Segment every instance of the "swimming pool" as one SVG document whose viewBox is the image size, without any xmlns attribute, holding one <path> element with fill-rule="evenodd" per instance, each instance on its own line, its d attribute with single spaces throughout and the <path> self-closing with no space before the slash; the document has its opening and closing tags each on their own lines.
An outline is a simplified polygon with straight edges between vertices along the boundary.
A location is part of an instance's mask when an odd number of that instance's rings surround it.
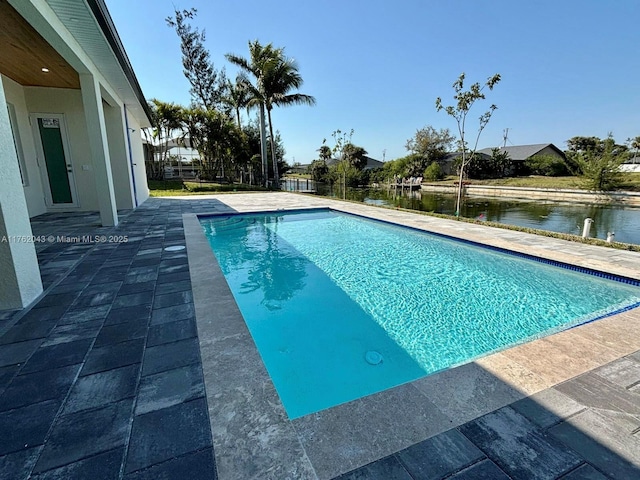
<svg viewBox="0 0 640 480">
<path fill-rule="evenodd" d="M 496 350 L 557 331 L 640 303 L 640 290 L 634 282 L 627 284 L 442 237 L 328 210 L 243 215 L 201 217 L 201 223 L 290 419 L 405 383 Z"/>
</svg>

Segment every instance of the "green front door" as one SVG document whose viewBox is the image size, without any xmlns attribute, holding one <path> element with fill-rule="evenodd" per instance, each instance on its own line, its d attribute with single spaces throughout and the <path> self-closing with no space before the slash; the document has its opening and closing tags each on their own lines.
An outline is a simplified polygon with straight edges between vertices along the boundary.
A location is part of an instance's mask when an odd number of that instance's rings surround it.
<svg viewBox="0 0 640 480">
<path fill-rule="evenodd" d="M 54 205 L 67 204 L 73 204 L 72 192 L 69 177 L 69 173 L 71 173 L 71 165 L 67 161 L 65 154 L 63 143 L 63 137 L 59 118 L 37 118 L 39 134 L 40 136 L 52 202 Z"/>
</svg>

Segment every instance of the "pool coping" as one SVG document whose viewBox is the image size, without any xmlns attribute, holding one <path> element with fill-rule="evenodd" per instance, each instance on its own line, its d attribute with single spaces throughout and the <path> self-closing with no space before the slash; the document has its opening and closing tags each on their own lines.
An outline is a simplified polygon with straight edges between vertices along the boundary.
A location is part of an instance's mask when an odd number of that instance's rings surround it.
<svg viewBox="0 0 640 480">
<path fill-rule="evenodd" d="M 473 362 L 301 418 L 289 420 L 197 218 L 206 215 L 186 214 L 183 218 L 198 330 L 218 473 L 221 478 L 330 478 L 390 454 L 450 429 L 510 403 L 543 390 L 640 349 L 640 342 L 630 329 L 640 333 L 640 308 L 631 310 L 489 355 Z M 516 232 L 498 235 L 491 227 L 472 225 L 411 213 L 325 199 L 310 198 L 303 201 L 312 209 L 328 208 L 525 254 L 640 280 L 640 269 L 627 265 L 629 258 L 640 262 L 640 254 L 602 252 L 603 247 L 578 248 L 568 242 Z M 245 206 L 225 213 L 264 211 L 281 212 L 295 208 L 255 208 L 257 198 L 252 195 L 253 208 Z M 587 255 L 596 248 L 600 258 Z"/>
</svg>

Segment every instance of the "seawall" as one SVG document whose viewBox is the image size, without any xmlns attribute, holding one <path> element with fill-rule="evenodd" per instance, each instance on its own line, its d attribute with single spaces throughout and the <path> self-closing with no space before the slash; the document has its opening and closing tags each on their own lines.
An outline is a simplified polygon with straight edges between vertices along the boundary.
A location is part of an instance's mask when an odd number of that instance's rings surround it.
<svg viewBox="0 0 640 480">
<path fill-rule="evenodd" d="M 499 197 L 515 199 L 524 199 L 528 200 L 537 199 L 551 201 L 578 203 L 605 203 L 629 206 L 640 207 L 640 193 L 634 192 L 600 192 L 596 193 L 582 190 L 566 189 L 551 189 L 520 187 L 471 185 L 464 185 L 465 195 L 479 197 Z M 430 192 L 454 194 L 457 192 L 457 186 L 453 185 L 421 184 L 421 190 Z"/>
</svg>

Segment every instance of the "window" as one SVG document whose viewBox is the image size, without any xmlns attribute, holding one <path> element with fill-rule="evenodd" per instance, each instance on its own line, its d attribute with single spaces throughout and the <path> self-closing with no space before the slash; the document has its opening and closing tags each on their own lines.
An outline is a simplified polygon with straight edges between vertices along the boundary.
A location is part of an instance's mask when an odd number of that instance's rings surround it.
<svg viewBox="0 0 640 480">
<path fill-rule="evenodd" d="M 17 118 L 15 108 L 12 103 L 7 103 L 9 118 L 12 131 L 18 164 L 23 186 L 28 186 L 28 180 L 21 140 L 17 122 Z"/>
</svg>

